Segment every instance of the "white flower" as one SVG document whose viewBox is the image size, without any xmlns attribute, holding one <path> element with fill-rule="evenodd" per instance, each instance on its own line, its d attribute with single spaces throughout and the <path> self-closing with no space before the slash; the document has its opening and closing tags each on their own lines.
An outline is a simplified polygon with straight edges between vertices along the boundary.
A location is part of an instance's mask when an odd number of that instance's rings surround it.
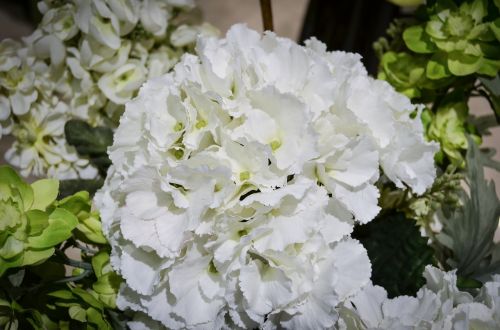
<svg viewBox="0 0 500 330">
<path fill-rule="evenodd" d="M 31 112 L 23 117 L 21 121 L 13 126 L 12 134 L 16 137 L 16 140 L 10 149 L 6 152 L 5 157 L 11 164 L 20 168 L 22 175 L 27 176 L 31 175 L 40 176 L 57 173 L 61 179 L 84 178 L 95 178 L 97 175 L 97 170 L 91 166 L 87 160 L 79 159 L 74 148 L 68 146 L 65 141 L 64 134 L 65 113 L 63 104 L 59 104 L 53 109 L 51 105 L 44 103 L 37 103 Z"/>
<path fill-rule="evenodd" d="M 9 99 L 3 96 L 0 96 L 0 138 L 4 135 L 5 135 L 9 134 L 12 128 L 12 121 L 10 118 L 10 104 Z"/>
<path fill-rule="evenodd" d="M 238 24 L 222 39 L 199 37 L 196 56 L 186 54 L 171 73 L 150 80 L 143 85 L 137 97 L 127 104 L 109 152 L 113 163 L 103 188 L 96 196 L 95 202 L 101 213 L 104 229 L 113 249 L 111 263 L 125 280 L 117 300 L 118 307 L 142 313 L 130 326 L 157 327 L 146 315 L 168 328 L 280 328 L 319 329 L 332 327 L 338 320 L 337 305 L 354 295 L 369 282 L 371 268 L 367 253 L 360 243 L 350 237 L 355 222 L 368 222 L 378 214 L 376 182 L 385 166 L 380 157 L 393 151 L 399 162 L 406 161 L 405 171 L 389 169 L 388 177 L 414 187 L 427 187 L 431 183 L 407 173 L 424 173 L 434 178 L 433 160 L 426 158 L 427 147 L 432 154 L 435 147 L 423 141 L 420 121 L 409 116 L 413 109 L 409 103 L 378 102 L 400 97 L 393 89 L 379 87 L 379 82 L 369 78 L 357 55 L 325 52 L 325 46 L 312 39 L 305 48 L 271 33 L 262 36 Z M 395 142 L 400 134 L 408 134 L 418 151 L 408 160 Z M 361 109 L 362 101 L 352 104 L 361 83 L 370 100 L 376 96 L 376 107 Z M 379 112 L 386 122 L 379 123 Z"/>
<path fill-rule="evenodd" d="M 211 25 L 206 23 L 199 26 L 181 25 L 173 31 L 170 37 L 170 42 L 176 47 L 184 47 L 189 45 L 196 41 L 197 37 L 201 36 L 205 37 L 216 36 L 218 35 L 218 30 Z"/>
<path fill-rule="evenodd" d="M 98 85 L 101 90 L 106 96 L 108 98 L 117 104 L 123 104 L 132 98 L 137 90 L 146 79 L 146 69 L 141 63 L 135 60 L 130 60 L 115 71 L 104 74 L 98 81 Z"/>
<path fill-rule="evenodd" d="M 12 162 L 22 167 L 22 174 L 34 173 L 62 178 L 95 176 L 93 167 L 88 167 L 88 160 L 80 158 L 73 148 L 66 146 L 64 135 L 51 135 L 51 143 L 37 143 L 37 148 L 45 152 L 34 152 L 33 144 L 25 141 L 26 136 L 34 137 L 42 133 L 35 129 L 35 122 L 43 122 L 46 127 L 52 126 L 63 127 L 66 121 L 72 119 L 84 120 L 93 126 L 108 126 L 114 130 L 124 109 L 123 104 L 136 96 L 138 90 L 145 79 L 159 76 L 169 71 L 186 50 L 193 48 L 194 38 L 180 46 L 173 45 L 168 36 L 181 24 L 194 21 L 189 16 L 195 13 L 193 0 L 154 0 L 149 1 L 129 0 L 84 0 L 54 1 L 44 0 L 37 4 L 43 16 L 38 28 L 21 42 L 6 40 L 0 42 L 0 136 L 14 132 L 17 140 L 9 155 Z M 39 108 L 48 104 L 64 112 L 53 116 L 41 116 Z M 207 23 L 199 26 L 183 25 L 186 29 L 192 29 L 205 34 L 213 33 L 213 29 Z M 58 157 L 50 156 L 57 150 L 62 154 Z M 30 157 L 20 157 L 21 153 Z"/>
<path fill-rule="evenodd" d="M 428 283 L 417 292 L 416 297 L 402 296 L 388 299 L 386 291 L 381 287 L 370 284 L 352 298 L 344 303 L 340 310 L 340 318 L 338 324 L 339 329 L 420 329 L 424 328 L 433 329 L 467 329 L 471 328 L 492 329 L 498 326 L 500 319 L 500 276 L 494 276 L 492 281 L 485 283 L 479 293 L 474 298 L 470 293 L 458 290 L 456 282 L 457 278 L 454 270 L 446 273 L 432 266 L 427 266 L 423 274 Z"/>
<path fill-rule="evenodd" d="M 21 46 L 19 42 L 9 39 L 5 39 L 0 42 L 0 72 L 5 72 L 15 67 L 17 67 L 21 64 L 21 60 L 16 56 L 18 51 Z"/>
<path fill-rule="evenodd" d="M 67 40 L 73 38 L 78 32 L 78 28 L 75 23 L 73 14 L 75 10 L 74 5 L 69 3 L 60 7 L 52 8 L 44 13 L 40 27 L 48 34 L 54 35 L 56 37 L 61 40 Z"/>
<path fill-rule="evenodd" d="M 169 9 L 165 1 L 157 0 L 144 0 L 141 5 L 140 14 L 140 20 L 145 30 L 151 33 L 157 37 L 163 37 L 166 33 L 166 29 L 168 25 L 171 14 L 170 15 Z"/>
</svg>

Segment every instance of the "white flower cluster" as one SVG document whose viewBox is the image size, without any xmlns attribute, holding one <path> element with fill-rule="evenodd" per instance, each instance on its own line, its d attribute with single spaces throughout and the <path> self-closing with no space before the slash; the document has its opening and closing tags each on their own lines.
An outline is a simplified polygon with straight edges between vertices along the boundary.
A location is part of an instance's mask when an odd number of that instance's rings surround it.
<svg viewBox="0 0 500 330">
<path fill-rule="evenodd" d="M 67 146 L 64 136 L 64 125 L 68 119 L 82 119 L 93 125 L 115 126 L 123 110 L 123 104 L 136 95 L 138 89 L 146 79 L 166 73 L 187 49 L 193 46 L 198 33 L 215 33 L 209 25 L 192 25 L 194 0 L 74 0 L 64 1 L 46 0 L 38 4 L 43 17 L 35 32 L 21 42 L 6 39 L 0 43 L 0 135 L 13 134 L 16 140 L 4 157 L 13 165 L 20 167 L 22 175 L 51 176 L 63 179 L 72 178 L 94 178 L 98 171 L 84 159 L 80 159 L 73 147 Z"/>
<path fill-rule="evenodd" d="M 457 278 L 455 271 L 445 272 L 428 265 L 423 273 L 428 283 L 418 291 L 416 297 L 402 296 L 391 299 L 387 299 L 387 293 L 382 287 L 369 285 L 351 299 L 345 302 L 340 309 L 340 316 L 338 324 L 338 329 L 441 329 L 445 330 L 458 329 L 498 329 L 500 322 L 500 275 L 494 275 L 492 281 L 486 282 L 475 297 L 468 292 L 458 290 L 457 285 Z"/>
<path fill-rule="evenodd" d="M 149 81 L 141 88 L 138 97 L 127 104 L 109 152 L 113 163 L 104 186 L 96 195 L 95 202 L 101 213 L 104 228 L 112 247 L 112 265 L 125 279 L 117 300 L 118 306 L 143 313 L 130 327 L 207 328 L 263 328 L 318 329 L 332 327 L 337 320 L 336 305 L 353 295 L 369 282 L 372 267 L 362 244 L 350 237 L 355 222 L 367 223 L 378 214 L 378 190 L 374 185 L 380 175 L 379 167 L 398 187 L 409 186 L 417 193 L 423 193 L 436 176 L 432 159 L 437 147 L 424 141 L 420 120 L 412 115 L 415 107 L 386 83 L 369 78 L 358 55 L 341 52 L 327 52 L 325 45 L 314 39 L 302 46 L 268 32 L 263 37 L 239 24 L 230 29 L 225 39 L 199 38 L 195 55 L 185 55 L 172 73 Z"/>
</svg>

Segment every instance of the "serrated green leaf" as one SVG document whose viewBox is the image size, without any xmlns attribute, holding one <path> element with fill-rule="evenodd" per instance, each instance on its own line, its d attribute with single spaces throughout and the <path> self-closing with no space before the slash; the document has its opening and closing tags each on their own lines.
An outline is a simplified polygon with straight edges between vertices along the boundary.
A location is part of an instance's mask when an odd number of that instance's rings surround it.
<svg viewBox="0 0 500 330">
<path fill-rule="evenodd" d="M 433 258 L 433 251 L 427 244 L 427 240 L 421 236 L 418 228 L 413 220 L 407 219 L 403 214 L 399 213 L 398 214 L 384 215 L 365 225 L 360 226 L 356 228 L 353 237 L 358 238 L 367 250 L 370 259 L 372 263 L 372 279 L 373 283 L 384 287 L 387 291 L 390 297 L 392 297 L 404 294 L 409 295 L 414 295 L 417 291 L 425 282 L 422 276 L 423 271 L 426 265 L 432 264 Z"/>
<path fill-rule="evenodd" d="M 426 33 L 423 26 L 419 25 L 415 25 L 408 28 L 403 32 L 403 38 L 408 48 L 417 53 L 431 53 L 436 52 L 437 48 Z"/>
<path fill-rule="evenodd" d="M 41 179 L 30 185 L 33 190 L 34 196 L 34 200 L 32 205 L 32 209 L 36 209 L 44 211 L 47 207 L 55 201 L 58 194 L 59 186 L 59 182 L 54 179 Z"/>
</svg>

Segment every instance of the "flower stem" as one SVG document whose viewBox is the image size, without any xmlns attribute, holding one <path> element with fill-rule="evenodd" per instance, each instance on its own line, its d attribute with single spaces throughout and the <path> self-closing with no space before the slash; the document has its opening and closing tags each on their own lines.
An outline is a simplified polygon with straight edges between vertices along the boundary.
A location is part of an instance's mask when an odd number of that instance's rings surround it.
<svg viewBox="0 0 500 330">
<path fill-rule="evenodd" d="M 264 30 L 272 31 L 274 30 L 273 25 L 273 20 L 272 11 L 271 0 L 260 0 L 260 4 L 263 23 Z"/>
</svg>

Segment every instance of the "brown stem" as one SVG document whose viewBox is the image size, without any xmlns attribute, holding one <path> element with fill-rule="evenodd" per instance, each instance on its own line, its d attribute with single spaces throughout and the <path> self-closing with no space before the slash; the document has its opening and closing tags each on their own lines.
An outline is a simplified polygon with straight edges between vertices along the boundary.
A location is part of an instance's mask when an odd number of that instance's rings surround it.
<svg viewBox="0 0 500 330">
<path fill-rule="evenodd" d="M 271 0 L 260 0 L 260 4 L 263 23 L 264 30 L 272 31 L 274 30 L 273 25 L 272 9 L 271 4 Z"/>
</svg>

